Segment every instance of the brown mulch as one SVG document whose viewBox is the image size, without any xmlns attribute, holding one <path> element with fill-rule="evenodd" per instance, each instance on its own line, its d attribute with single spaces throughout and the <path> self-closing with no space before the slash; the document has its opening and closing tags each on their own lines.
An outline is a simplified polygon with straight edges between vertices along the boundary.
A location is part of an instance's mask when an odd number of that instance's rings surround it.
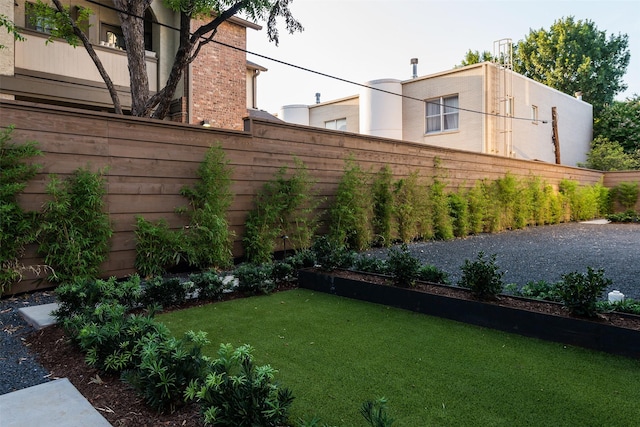
<svg viewBox="0 0 640 427">
<path fill-rule="evenodd" d="M 51 373 L 50 379 L 67 378 L 78 390 L 101 414 L 113 427 L 145 427 L 204 426 L 199 405 L 193 404 L 181 408 L 170 414 L 160 414 L 145 405 L 143 399 L 127 384 L 118 376 L 102 374 L 85 363 L 84 355 L 65 334 L 62 326 L 54 325 L 30 334 L 25 341 L 31 352 L 37 355 L 38 362 Z M 170 309 L 179 310 L 202 305 L 207 303 L 195 300 Z M 235 292 L 224 295 L 220 302 L 244 297 L 242 293 Z M 275 292 L 291 289 L 295 287 L 289 284 L 280 286 Z"/>
</svg>

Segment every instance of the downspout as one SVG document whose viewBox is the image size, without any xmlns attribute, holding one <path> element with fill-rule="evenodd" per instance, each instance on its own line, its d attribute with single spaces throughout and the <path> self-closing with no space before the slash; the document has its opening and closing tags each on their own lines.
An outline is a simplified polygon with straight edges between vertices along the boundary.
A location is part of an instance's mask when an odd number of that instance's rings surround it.
<svg viewBox="0 0 640 427">
<path fill-rule="evenodd" d="M 252 78 L 252 108 L 257 109 L 257 78 L 259 75 L 261 71 L 257 69 L 255 69 Z"/>
</svg>

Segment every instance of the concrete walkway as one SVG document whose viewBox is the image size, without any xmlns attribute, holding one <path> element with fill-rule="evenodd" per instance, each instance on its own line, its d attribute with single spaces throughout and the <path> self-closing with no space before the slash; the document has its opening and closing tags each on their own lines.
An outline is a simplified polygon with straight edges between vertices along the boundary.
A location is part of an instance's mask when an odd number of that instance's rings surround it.
<svg viewBox="0 0 640 427">
<path fill-rule="evenodd" d="M 0 427 L 111 427 L 109 423 L 66 378 L 63 378 L 6 394 L 0 396 Z M 38 330 L 55 323 L 55 319 L 50 313 L 57 308 L 59 304 L 53 303 L 43 305 L 20 308 L 19 313 L 28 323 Z"/>
</svg>

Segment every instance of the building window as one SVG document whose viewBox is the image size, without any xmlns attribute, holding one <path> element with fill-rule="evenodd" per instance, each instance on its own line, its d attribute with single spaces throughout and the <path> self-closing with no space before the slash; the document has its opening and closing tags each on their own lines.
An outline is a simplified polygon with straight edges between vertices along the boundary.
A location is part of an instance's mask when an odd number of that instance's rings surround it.
<svg viewBox="0 0 640 427">
<path fill-rule="evenodd" d="M 531 105 L 531 119 L 534 124 L 537 124 L 538 122 L 538 107 L 534 105 Z"/>
<path fill-rule="evenodd" d="M 339 119 L 327 121 L 325 123 L 325 128 L 335 130 L 346 131 L 347 127 L 346 118 L 341 118 Z"/>
<path fill-rule="evenodd" d="M 125 43 L 123 33 L 121 27 L 116 26 L 102 23 L 101 26 L 101 42 L 105 43 L 109 46 L 118 48 L 125 49 Z"/>
<path fill-rule="evenodd" d="M 25 28 L 33 30 L 46 34 L 50 34 L 53 28 L 50 21 L 46 17 L 40 16 L 36 13 L 36 5 L 30 1 L 25 4 Z"/>
<path fill-rule="evenodd" d="M 449 131 L 459 129 L 459 123 L 458 94 L 453 96 L 433 98 L 426 101 L 426 133 L 436 133 Z"/>
</svg>

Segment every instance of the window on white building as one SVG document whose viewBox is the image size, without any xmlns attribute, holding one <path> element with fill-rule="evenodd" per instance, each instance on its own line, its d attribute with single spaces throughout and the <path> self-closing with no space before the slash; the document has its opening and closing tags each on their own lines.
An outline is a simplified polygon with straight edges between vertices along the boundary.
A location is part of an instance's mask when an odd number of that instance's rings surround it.
<svg viewBox="0 0 640 427">
<path fill-rule="evenodd" d="M 450 96 L 434 98 L 426 101 L 426 133 L 436 133 L 449 131 L 459 129 L 459 123 L 458 94 Z"/>
<path fill-rule="evenodd" d="M 328 121 L 325 121 L 325 128 L 335 130 L 346 131 L 347 127 L 346 118 L 341 118 L 339 119 L 332 120 Z"/>
<path fill-rule="evenodd" d="M 50 34 L 53 28 L 50 23 L 45 17 L 39 16 L 36 12 L 35 8 L 35 4 L 31 2 L 27 2 L 25 5 L 25 11 L 26 19 L 25 26 L 26 28 L 47 34 Z"/>
</svg>

